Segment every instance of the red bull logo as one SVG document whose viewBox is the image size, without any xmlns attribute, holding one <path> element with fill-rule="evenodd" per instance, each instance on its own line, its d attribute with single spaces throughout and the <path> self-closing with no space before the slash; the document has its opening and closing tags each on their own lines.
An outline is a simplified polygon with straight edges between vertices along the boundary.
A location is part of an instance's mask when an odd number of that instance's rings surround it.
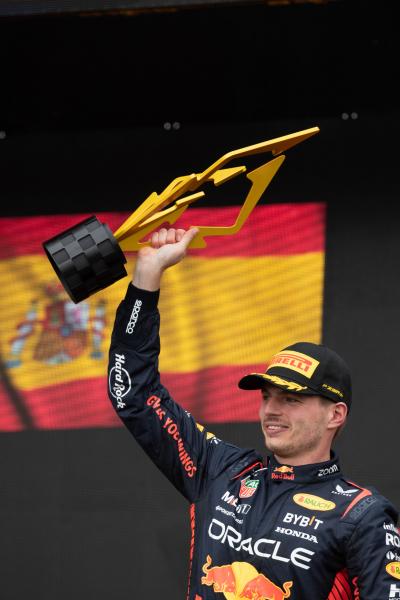
<svg viewBox="0 0 400 600">
<path fill-rule="evenodd" d="M 294 472 L 294 468 L 290 466 L 284 465 L 275 468 L 271 475 L 272 480 L 273 479 L 278 479 L 283 480 L 281 479 L 290 480 L 294 480 L 295 478 Z"/>
<path fill-rule="evenodd" d="M 290 590 L 293 584 L 293 581 L 283 582 L 283 590 L 262 574 L 248 582 L 239 596 L 241 598 L 247 598 L 251 600 L 283 600 L 290 597 L 291 593 Z"/>
<path fill-rule="evenodd" d="M 212 560 L 210 556 L 208 555 L 202 569 L 205 574 L 201 580 L 202 585 L 213 586 L 214 592 L 235 592 L 236 586 L 235 576 L 231 565 L 218 566 L 210 567 Z"/>
<path fill-rule="evenodd" d="M 213 587 L 214 592 L 222 592 L 227 600 L 239 600 L 243 599 L 256 600 L 283 600 L 290 597 L 293 581 L 288 581 L 283 583 L 282 587 L 277 585 L 264 575 L 259 573 L 251 563 L 241 562 L 235 562 L 229 565 L 217 566 L 211 566 L 212 562 L 212 558 L 208 555 L 202 569 L 205 574 L 201 580 L 201 584 Z"/>
<path fill-rule="evenodd" d="M 284 465 L 280 467 L 276 467 L 274 470 L 275 472 L 286 473 L 293 473 L 294 471 L 294 467 Z"/>
</svg>

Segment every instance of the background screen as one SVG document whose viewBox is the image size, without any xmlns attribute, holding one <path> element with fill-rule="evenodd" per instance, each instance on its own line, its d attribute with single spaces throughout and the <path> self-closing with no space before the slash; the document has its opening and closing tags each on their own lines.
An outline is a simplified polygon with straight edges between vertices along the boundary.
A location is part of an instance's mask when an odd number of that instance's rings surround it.
<svg viewBox="0 0 400 600">
<path fill-rule="evenodd" d="M 1 484 L 0 599 L 123 600 L 142 598 L 184 598 L 187 590 L 190 535 L 187 503 L 149 460 L 117 418 L 106 395 L 106 367 L 109 338 L 117 306 L 124 295 L 134 266 L 135 253 L 127 253 L 129 276 L 78 305 L 71 305 L 42 249 L 42 242 L 93 214 L 115 231 L 152 191 L 161 192 L 175 177 L 201 171 L 229 151 L 318 125 L 320 133 L 286 152 L 286 160 L 238 235 L 211 239 L 205 250 L 191 251 L 183 263 L 166 273 L 161 296 L 161 374 L 172 395 L 220 439 L 266 453 L 257 418 L 258 392 L 238 392 L 237 379 L 252 371 L 264 371 L 271 354 L 298 338 L 325 343 L 345 358 L 352 372 L 354 398 L 349 422 L 336 444 L 344 474 L 359 485 L 373 485 L 400 508 L 400 480 L 396 463 L 400 409 L 398 386 L 400 325 L 398 144 L 400 123 L 397 95 L 399 40 L 390 4 L 337 1 L 324 3 L 228 3 L 184 10 L 52 15 L 0 18 L 0 49 L 2 60 L 0 127 L 1 200 L 0 207 L 0 444 Z M 182 214 L 182 224 L 232 225 L 250 186 L 244 175 L 218 187 L 207 185 L 205 197 Z M 245 162 L 249 170 L 263 159 Z"/>
</svg>

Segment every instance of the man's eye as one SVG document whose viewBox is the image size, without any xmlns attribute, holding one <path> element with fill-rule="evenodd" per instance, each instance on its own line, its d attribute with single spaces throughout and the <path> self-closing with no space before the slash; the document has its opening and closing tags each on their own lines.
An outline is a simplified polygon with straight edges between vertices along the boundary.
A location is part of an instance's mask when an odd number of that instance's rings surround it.
<svg viewBox="0 0 400 600">
<path fill-rule="evenodd" d="M 297 397 L 290 396 L 286 396 L 285 399 L 287 402 L 292 403 L 296 403 L 300 401 Z"/>
</svg>

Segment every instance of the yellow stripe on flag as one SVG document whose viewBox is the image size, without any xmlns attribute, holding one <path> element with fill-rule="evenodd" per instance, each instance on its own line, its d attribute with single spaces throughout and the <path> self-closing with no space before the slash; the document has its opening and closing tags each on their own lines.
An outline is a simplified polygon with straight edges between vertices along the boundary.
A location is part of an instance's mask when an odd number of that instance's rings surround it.
<svg viewBox="0 0 400 600">
<path fill-rule="evenodd" d="M 216 258 L 187 257 L 184 262 L 166 272 L 163 281 L 160 304 L 162 318 L 160 370 L 165 372 L 186 373 L 220 365 L 240 365 L 264 363 L 283 346 L 302 340 L 321 342 L 324 254 L 319 252 L 288 256 L 268 256 Z M 0 301 L 0 340 L 2 356 L 5 361 L 12 359 L 12 341 L 22 339 L 24 328 L 33 330 L 24 338 L 23 349 L 19 352 L 20 365 L 9 370 L 10 378 L 18 388 L 26 390 L 74 380 L 106 375 L 107 353 L 116 309 L 125 292 L 130 279 L 127 277 L 78 305 L 69 302 L 66 293 L 61 289 L 61 296 L 51 295 L 48 287 L 57 285 L 58 281 L 46 257 L 33 255 L 4 260 L 0 263 L 0 280 L 4 289 Z M 73 360 L 59 364 L 53 362 L 63 346 L 63 340 L 56 323 L 52 323 L 60 310 L 81 310 L 89 324 L 86 330 L 66 338 L 68 342 L 68 351 L 73 353 Z M 102 319 L 100 352 L 95 345 L 93 324 L 96 320 L 96 308 L 103 302 L 104 312 Z M 128 274 L 132 273 L 133 261 L 132 257 L 127 264 Z"/>
<path fill-rule="evenodd" d="M 243 365 L 265 362 L 282 347 L 300 340 L 320 342 L 321 335 L 324 256 L 321 252 L 287 257 L 214 258 L 210 259 L 190 258 L 176 268 L 165 273 L 160 304 L 161 318 L 161 349 L 160 370 L 167 372 L 188 372 L 219 365 Z"/>
</svg>

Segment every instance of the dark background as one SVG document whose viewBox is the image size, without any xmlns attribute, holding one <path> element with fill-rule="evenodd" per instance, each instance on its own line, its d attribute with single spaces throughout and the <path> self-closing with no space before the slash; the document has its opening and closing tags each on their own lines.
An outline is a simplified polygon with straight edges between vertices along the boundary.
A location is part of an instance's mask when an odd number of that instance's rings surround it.
<svg viewBox="0 0 400 600">
<path fill-rule="evenodd" d="M 174 176 L 201 170 L 228 150 L 318 125 L 321 133 L 288 152 L 285 166 L 269 188 L 264 202 L 328 202 L 323 340 L 346 358 L 353 372 L 354 404 L 348 428 L 337 443 L 346 475 L 361 484 L 373 484 L 400 508 L 400 483 L 397 459 L 399 411 L 399 356 L 400 256 L 397 140 L 400 134 L 400 119 L 397 93 L 399 42 L 391 3 L 335 2 L 321 3 L 262 4 L 246 2 L 193 8 L 111 14 L 91 12 L 0 19 L 1 92 L 0 113 L 1 216 L 134 210 L 152 190 L 160 191 Z M 185 597 L 189 533 L 186 503 L 160 475 L 124 429 L 73 431 L 32 431 L 0 435 L 1 480 L 0 485 L 0 583 L 2 600 L 126 599 L 148 597 L 179 599 Z M 213 433 L 240 445 L 263 449 L 258 424 L 211 425 Z M 228 196 L 216 193 L 204 202 L 223 204 Z"/>
</svg>

